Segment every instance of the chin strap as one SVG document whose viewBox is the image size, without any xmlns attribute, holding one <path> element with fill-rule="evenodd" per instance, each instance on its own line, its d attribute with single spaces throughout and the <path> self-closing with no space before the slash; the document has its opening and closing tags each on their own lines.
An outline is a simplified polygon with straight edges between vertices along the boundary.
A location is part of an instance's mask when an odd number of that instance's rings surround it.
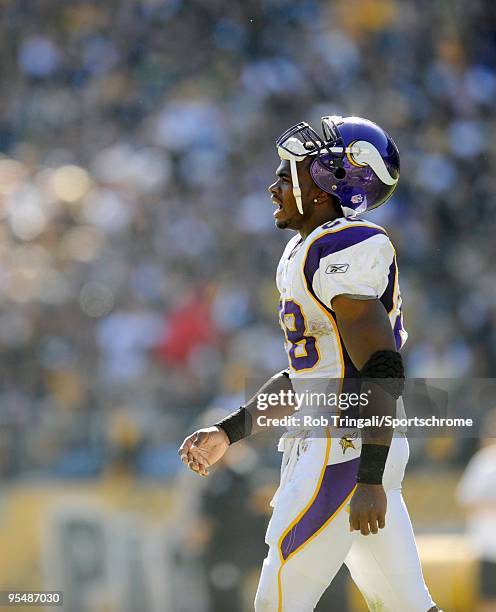
<svg viewBox="0 0 496 612">
<path fill-rule="evenodd" d="M 293 192 L 296 202 L 299 213 L 303 215 L 303 208 L 301 196 L 301 190 L 299 184 L 297 169 L 297 165 L 296 159 L 292 158 L 288 161 L 290 161 L 290 167 L 292 178 L 293 188 Z"/>
</svg>

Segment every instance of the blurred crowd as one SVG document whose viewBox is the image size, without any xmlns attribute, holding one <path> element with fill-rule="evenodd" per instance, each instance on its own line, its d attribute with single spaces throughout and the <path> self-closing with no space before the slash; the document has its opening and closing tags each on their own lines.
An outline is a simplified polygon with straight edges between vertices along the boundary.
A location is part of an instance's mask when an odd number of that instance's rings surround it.
<svg viewBox="0 0 496 612">
<path fill-rule="evenodd" d="M 27 475 L 91 476 L 126 467 L 146 477 L 171 478 L 178 468 L 176 446 L 205 408 L 231 411 L 241 404 L 245 378 L 272 373 L 286 365 L 277 317 L 274 270 L 288 235 L 275 229 L 266 188 L 278 166 L 273 141 L 284 129 L 302 119 L 317 125 L 321 114 L 364 115 L 383 125 L 396 138 L 402 157 L 402 178 L 392 201 L 369 217 L 387 228 L 397 248 L 406 327 L 411 335 L 404 352 L 410 377 L 490 377 L 496 374 L 496 280 L 493 229 L 496 187 L 495 162 L 496 40 L 491 2 L 359 0 L 337 2 L 266 0 L 235 2 L 209 0 L 9 1 L 3 3 L 0 18 L 1 78 L 0 127 L 0 477 Z"/>
</svg>

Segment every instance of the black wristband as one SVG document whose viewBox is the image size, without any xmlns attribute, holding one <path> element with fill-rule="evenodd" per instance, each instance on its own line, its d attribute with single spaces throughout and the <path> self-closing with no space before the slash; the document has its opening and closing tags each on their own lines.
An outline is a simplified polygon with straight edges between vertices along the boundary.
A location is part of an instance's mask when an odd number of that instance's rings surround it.
<svg viewBox="0 0 496 612">
<path fill-rule="evenodd" d="M 220 427 L 227 435 L 231 444 L 232 444 L 250 435 L 252 431 L 252 418 L 250 412 L 245 407 L 241 407 L 239 410 L 229 415 L 217 423 L 215 423 L 215 426 Z"/>
<path fill-rule="evenodd" d="M 365 484 L 370 484 L 377 485 L 382 484 L 382 478 L 389 450 L 388 446 L 376 444 L 363 444 L 362 446 L 359 466 L 357 478 L 357 482 Z"/>
</svg>

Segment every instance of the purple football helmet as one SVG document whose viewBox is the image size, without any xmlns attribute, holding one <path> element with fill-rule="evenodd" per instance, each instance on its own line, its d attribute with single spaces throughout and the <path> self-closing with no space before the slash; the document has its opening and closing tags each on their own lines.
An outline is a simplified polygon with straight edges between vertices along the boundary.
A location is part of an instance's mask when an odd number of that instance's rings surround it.
<svg viewBox="0 0 496 612">
<path fill-rule="evenodd" d="M 277 150 L 281 159 L 290 161 L 294 192 L 299 212 L 304 214 L 295 163 L 309 156 L 315 157 L 310 166 L 310 173 L 314 182 L 324 191 L 336 197 L 339 201 L 345 216 L 354 216 L 377 207 L 386 202 L 394 191 L 398 182 L 400 165 L 398 148 L 390 136 L 376 124 L 366 119 L 355 117 L 326 116 L 322 118 L 323 139 L 307 122 L 302 122 L 287 130 L 276 142 Z"/>
</svg>

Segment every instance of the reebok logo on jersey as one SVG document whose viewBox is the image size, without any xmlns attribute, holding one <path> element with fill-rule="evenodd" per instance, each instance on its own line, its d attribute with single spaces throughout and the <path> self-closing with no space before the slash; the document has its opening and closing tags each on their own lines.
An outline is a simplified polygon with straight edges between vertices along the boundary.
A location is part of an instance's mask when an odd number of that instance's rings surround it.
<svg viewBox="0 0 496 612">
<path fill-rule="evenodd" d="M 345 273 L 348 269 L 349 268 L 349 264 L 331 264 L 326 268 L 325 273 L 328 274 L 341 273 Z"/>
</svg>

